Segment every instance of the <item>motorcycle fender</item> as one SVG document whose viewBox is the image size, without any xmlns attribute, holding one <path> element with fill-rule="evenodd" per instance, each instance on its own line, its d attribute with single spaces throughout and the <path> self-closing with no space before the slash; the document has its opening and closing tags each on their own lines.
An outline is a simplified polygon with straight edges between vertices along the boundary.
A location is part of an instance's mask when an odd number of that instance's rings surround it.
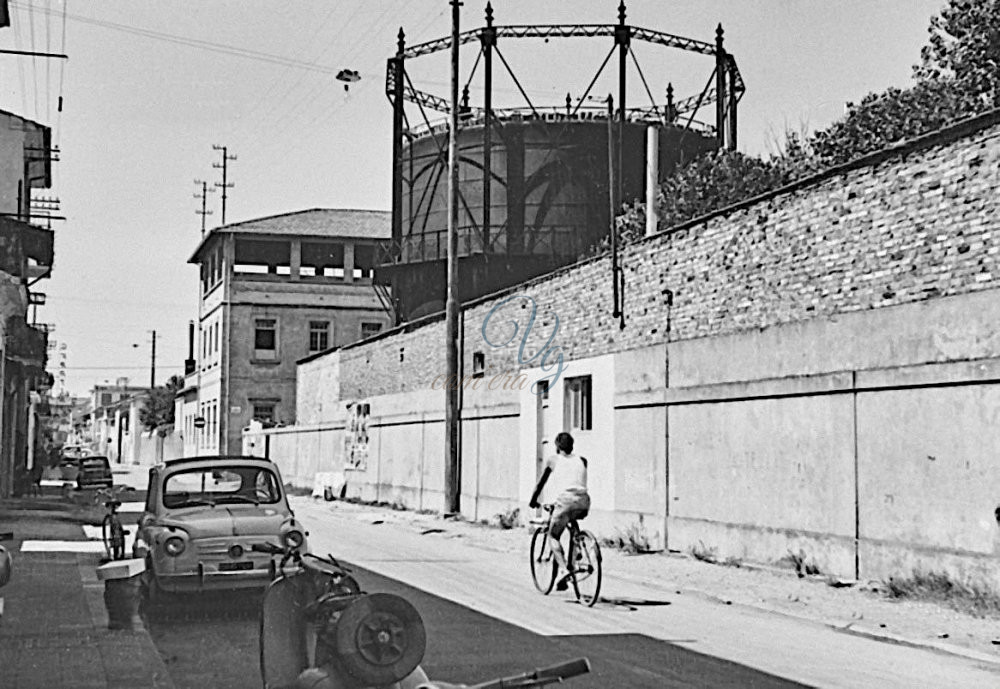
<svg viewBox="0 0 1000 689">
<path fill-rule="evenodd" d="M 267 588 L 263 598 L 260 625 L 260 654 L 261 674 L 265 689 L 290 686 L 301 672 L 311 666 L 310 650 L 312 633 L 304 615 L 305 607 L 313 600 L 315 593 L 309 577 L 299 573 L 274 580 Z"/>
</svg>

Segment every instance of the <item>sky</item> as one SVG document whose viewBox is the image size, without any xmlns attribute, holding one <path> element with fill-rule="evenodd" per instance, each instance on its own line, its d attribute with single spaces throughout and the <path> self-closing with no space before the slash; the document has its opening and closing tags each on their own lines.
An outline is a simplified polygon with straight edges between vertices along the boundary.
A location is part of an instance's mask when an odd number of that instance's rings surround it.
<svg viewBox="0 0 1000 689">
<path fill-rule="evenodd" d="M 391 107 L 384 93 L 385 60 L 394 53 L 400 26 L 411 44 L 450 35 L 448 0 L 10 0 L 12 26 L 0 29 L 0 49 L 67 53 L 68 61 L 0 55 L 0 107 L 52 127 L 61 154 L 48 195 L 60 199 L 52 277 L 36 286 L 48 299 L 37 311 L 37 322 L 51 324 L 58 351 L 65 355 L 66 388 L 76 395 L 123 376 L 138 386 L 150 381 L 152 332 L 156 331 L 156 384 L 182 371 L 187 352 L 187 323 L 198 315 L 198 269 L 187 262 L 202 237 L 196 181 L 221 182 L 219 144 L 237 158 L 230 162 L 226 223 L 314 207 L 389 209 L 391 201 Z M 867 93 L 909 84 L 930 20 L 945 0 L 630 0 L 627 23 L 711 43 L 720 22 L 748 89 L 740 104 L 739 149 L 766 156 L 787 129 L 802 133 L 827 125 Z M 610 39 L 506 40 L 499 47 L 534 104 L 557 105 L 581 95 L 611 47 Z M 609 24 L 617 21 L 617 0 L 494 0 L 495 24 Z M 698 93 L 712 71 L 712 58 L 636 43 L 635 53 L 652 94 L 661 104 L 668 80 L 680 98 Z M 449 67 L 446 51 L 409 63 L 416 87 L 448 97 Z M 495 67 L 495 106 L 523 105 L 514 83 Z M 485 0 L 465 0 L 460 13 L 463 30 L 482 26 Z M 635 71 L 630 71 L 629 104 L 646 105 L 650 102 Z M 598 78 L 592 93 L 602 96 L 617 89 L 614 69 Z M 462 81 L 468 80 L 478 49 L 469 45 L 461 52 Z M 208 229 L 222 222 L 219 193 L 209 196 Z M 342 68 L 357 70 L 362 78 L 347 91 L 334 75 Z M 473 103 L 480 97 L 481 70 L 470 80 Z M 57 371 L 59 354 L 50 360 L 49 371 Z"/>
</svg>

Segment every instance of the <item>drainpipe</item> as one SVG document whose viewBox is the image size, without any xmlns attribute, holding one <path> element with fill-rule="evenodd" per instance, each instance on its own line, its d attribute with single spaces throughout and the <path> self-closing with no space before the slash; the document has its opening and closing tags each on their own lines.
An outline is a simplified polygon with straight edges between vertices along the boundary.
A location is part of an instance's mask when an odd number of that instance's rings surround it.
<svg viewBox="0 0 1000 689">
<path fill-rule="evenodd" d="M 659 129 L 657 124 L 650 124 L 647 129 L 646 176 L 646 226 L 645 233 L 647 237 L 656 234 L 658 221 L 658 210 L 657 206 L 658 192 L 658 151 L 659 147 L 658 140 Z"/>
</svg>

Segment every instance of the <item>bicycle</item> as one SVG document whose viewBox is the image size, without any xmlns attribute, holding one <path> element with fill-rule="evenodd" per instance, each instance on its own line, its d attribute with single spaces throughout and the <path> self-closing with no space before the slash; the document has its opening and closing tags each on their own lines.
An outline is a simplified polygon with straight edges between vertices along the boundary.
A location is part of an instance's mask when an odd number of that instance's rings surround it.
<svg viewBox="0 0 1000 689">
<path fill-rule="evenodd" d="M 576 520 L 570 520 L 567 529 L 570 535 L 568 548 L 566 555 L 570 578 L 577 601 L 581 602 L 591 608 L 598 601 L 602 580 L 602 557 L 597 539 L 591 532 L 581 529 Z M 554 505 L 546 505 L 542 508 L 549 514 L 547 518 L 530 520 L 536 527 L 531 537 L 530 556 L 531 571 L 536 588 L 546 596 L 550 593 L 556 581 L 558 566 L 549 543 L 548 535 L 552 520 L 554 509 Z"/>
<path fill-rule="evenodd" d="M 118 498 L 121 492 L 132 489 L 126 486 L 101 489 L 98 490 L 95 496 L 95 500 L 102 501 L 107 511 L 102 521 L 102 538 L 107 556 L 111 560 L 120 560 L 125 559 L 125 536 L 129 533 L 124 527 L 118 514 L 118 508 L 122 503 Z M 109 499 L 101 500 L 105 497 Z"/>
</svg>

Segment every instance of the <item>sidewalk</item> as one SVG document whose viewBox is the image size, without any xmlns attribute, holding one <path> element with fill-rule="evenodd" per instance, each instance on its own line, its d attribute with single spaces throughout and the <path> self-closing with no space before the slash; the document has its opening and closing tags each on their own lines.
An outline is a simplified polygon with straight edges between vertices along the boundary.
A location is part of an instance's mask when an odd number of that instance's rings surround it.
<svg viewBox="0 0 1000 689">
<path fill-rule="evenodd" d="M 56 495 L 0 502 L 0 531 L 14 531 L 15 540 L 4 544 L 13 554 L 14 563 L 12 581 L 0 591 L 5 600 L 5 611 L 0 623 L 0 684 L 6 689 L 170 689 L 174 686 L 158 653 L 146 631 L 108 631 L 102 584 L 96 578 L 98 555 L 57 552 L 21 553 L 20 548 L 22 541 L 32 539 L 81 541 L 85 539 L 79 519 L 79 511 Z"/>
<path fill-rule="evenodd" d="M 631 555 L 605 546 L 603 550 L 605 573 L 611 577 L 672 595 L 697 598 L 766 612 L 821 625 L 850 634 L 952 654 L 990 665 L 1000 671 L 1000 623 L 995 619 L 975 618 L 935 603 L 888 599 L 870 585 L 836 589 L 821 578 L 798 578 L 793 571 L 746 566 L 732 567 L 702 562 L 686 556 L 657 554 Z M 524 528 L 505 530 L 462 521 L 445 520 L 438 516 L 342 502 L 326 503 L 296 497 L 296 506 L 306 503 L 319 510 L 323 504 L 337 514 L 366 523 L 397 524 L 421 533 L 442 530 L 437 537 L 459 539 L 468 545 L 508 554 L 515 559 L 525 557 L 528 535 Z"/>
</svg>

